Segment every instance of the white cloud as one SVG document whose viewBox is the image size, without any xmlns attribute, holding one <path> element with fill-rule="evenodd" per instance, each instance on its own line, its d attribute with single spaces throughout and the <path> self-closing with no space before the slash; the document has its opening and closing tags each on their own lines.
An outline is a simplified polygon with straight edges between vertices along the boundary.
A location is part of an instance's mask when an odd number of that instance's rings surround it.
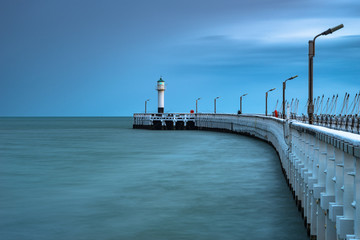
<svg viewBox="0 0 360 240">
<path fill-rule="evenodd" d="M 221 34 L 226 35 L 238 40 L 252 40 L 264 43 L 299 42 L 306 42 L 314 38 L 318 34 L 340 24 L 344 24 L 344 28 L 332 34 L 325 36 L 328 38 L 337 38 L 345 36 L 360 35 L 360 30 L 358 26 L 360 25 L 360 18 L 316 18 L 312 19 L 290 19 L 286 21 L 282 20 L 268 20 L 258 21 L 245 25 L 239 24 L 215 29 L 215 34 Z"/>
</svg>

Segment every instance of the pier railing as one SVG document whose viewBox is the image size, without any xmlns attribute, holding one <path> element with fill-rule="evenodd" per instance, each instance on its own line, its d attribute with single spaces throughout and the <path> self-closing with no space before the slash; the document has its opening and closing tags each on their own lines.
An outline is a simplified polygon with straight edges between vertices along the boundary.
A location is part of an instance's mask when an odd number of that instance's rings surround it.
<svg viewBox="0 0 360 240">
<path fill-rule="evenodd" d="M 193 129 L 195 125 L 195 114 L 181 113 L 135 113 L 133 119 L 133 127 L 136 128 L 160 129 L 165 129 L 169 130 L 176 129 Z"/>
<path fill-rule="evenodd" d="M 316 125 L 338 130 L 349 132 L 353 133 L 360 134 L 360 116 L 358 115 L 339 115 L 319 114 L 321 115 L 314 114 L 313 124 Z M 296 115 L 292 113 L 291 115 L 290 113 L 290 119 L 299 121 L 305 123 L 309 123 L 309 121 L 308 116 L 304 115 Z M 281 112 L 278 117 L 282 118 L 282 116 Z M 275 116 L 274 113 L 273 116 Z"/>
<path fill-rule="evenodd" d="M 171 130 L 171 121 L 174 128 L 182 123 L 186 126 L 190 122 L 194 122 L 197 115 L 214 115 L 210 113 L 193 114 L 191 113 L 145 113 L 135 113 L 134 116 L 134 126 L 138 125 L 149 126 L 154 125 L 154 120 L 158 125 L 157 121 L 160 121 L 161 125 L 167 127 Z M 360 134 L 360 116 L 356 115 L 330 115 L 324 114 L 318 115 L 314 115 L 313 125 L 321 126 L 337 130 L 344 131 L 357 134 Z M 293 113 L 289 116 L 291 120 L 296 120 L 304 123 L 308 123 L 308 117 L 304 114 L 300 116 Z M 239 116 L 237 114 L 216 114 L 216 116 L 220 116 L 224 115 L 228 116 Z M 247 116 L 265 116 L 261 115 L 241 114 L 240 116 L 246 117 Z M 282 119 L 282 115 L 281 112 L 277 119 Z"/>
</svg>

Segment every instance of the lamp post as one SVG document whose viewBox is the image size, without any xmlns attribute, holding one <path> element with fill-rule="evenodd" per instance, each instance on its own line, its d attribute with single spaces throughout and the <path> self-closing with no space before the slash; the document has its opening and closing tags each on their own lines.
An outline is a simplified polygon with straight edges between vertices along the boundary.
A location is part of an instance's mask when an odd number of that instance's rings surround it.
<svg viewBox="0 0 360 240">
<path fill-rule="evenodd" d="M 240 114 L 242 114 L 242 97 L 246 96 L 247 94 L 248 93 L 241 95 L 240 98 Z"/>
<path fill-rule="evenodd" d="M 315 42 L 316 38 L 322 35 L 326 35 L 331 34 L 336 31 L 344 27 L 344 26 L 345 25 L 341 24 L 333 28 L 329 28 L 329 29 L 315 36 L 313 40 L 309 40 L 309 87 L 308 92 L 309 90 L 309 95 L 308 102 L 309 102 L 307 111 L 308 113 L 309 120 L 309 124 L 312 124 L 313 122 L 314 107 L 313 100 L 313 58 L 315 55 Z"/>
<path fill-rule="evenodd" d="M 149 99 L 148 98 L 145 102 L 145 115 L 147 112 L 147 102 L 151 100 Z"/>
<path fill-rule="evenodd" d="M 283 119 L 285 119 L 285 96 L 286 82 L 290 80 L 294 80 L 293 79 L 298 77 L 298 75 L 296 75 L 287 79 L 283 82 Z"/>
<path fill-rule="evenodd" d="M 198 112 L 198 100 L 202 99 L 201 98 L 197 98 L 199 99 L 196 99 L 196 115 Z"/>
<path fill-rule="evenodd" d="M 270 92 L 276 89 L 277 88 L 275 88 L 268 90 L 266 93 L 266 102 L 265 100 L 266 104 L 265 114 L 267 117 L 267 104 L 268 92 Z"/>
<path fill-rule="evenodd" d="M 214 112 L 216 115 L 216 100 L 220 98 L 219 96 L 215 98 L 214 101 Z"/>
</svg>

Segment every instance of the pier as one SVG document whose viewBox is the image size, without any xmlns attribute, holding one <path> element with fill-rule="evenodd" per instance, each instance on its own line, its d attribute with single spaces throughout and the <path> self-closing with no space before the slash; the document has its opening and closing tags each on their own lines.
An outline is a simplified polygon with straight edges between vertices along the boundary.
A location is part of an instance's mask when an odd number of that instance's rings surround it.
<svg viewBox="0 0 360 240">
<path fill-rule="evenodd" d="M 283 171 L 290 189 L 293 194 L 296 205 L 301 213 L 304 220 L 304 224 L 311 239 L 331 240 L 342 239 L 351 240 L 360 239 L 360 135 L 342 130 L 304 123 L 298 120 L 290 119 L 282 119 L 270 116 L 258 115 L 222 114 L 134 114 L 134 128 L 161 129 L 190 129 L 224 131 L 252 136 L 265 141 L 272 145 L 278 153 Z M 175 126 L 183 126 L 178 128 Z"/>
</svg>

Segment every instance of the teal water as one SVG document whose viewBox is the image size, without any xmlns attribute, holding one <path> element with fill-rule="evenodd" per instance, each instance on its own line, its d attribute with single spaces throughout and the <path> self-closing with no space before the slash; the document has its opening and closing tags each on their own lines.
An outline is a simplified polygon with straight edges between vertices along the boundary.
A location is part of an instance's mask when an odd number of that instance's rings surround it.
<svg viewBox="0 0 360 240">
<path fill-rule="evenodd" d="M 232 134 L 200 131 L 157 131 L 132 129 L 132 118 L 0 118 L 0 239 L 196 239 L 282 239 L 307 240 L 306 231 L 281 171 L 278 157 L 274 149 L 266 143 L 256 139 Z"/>
</svg>

